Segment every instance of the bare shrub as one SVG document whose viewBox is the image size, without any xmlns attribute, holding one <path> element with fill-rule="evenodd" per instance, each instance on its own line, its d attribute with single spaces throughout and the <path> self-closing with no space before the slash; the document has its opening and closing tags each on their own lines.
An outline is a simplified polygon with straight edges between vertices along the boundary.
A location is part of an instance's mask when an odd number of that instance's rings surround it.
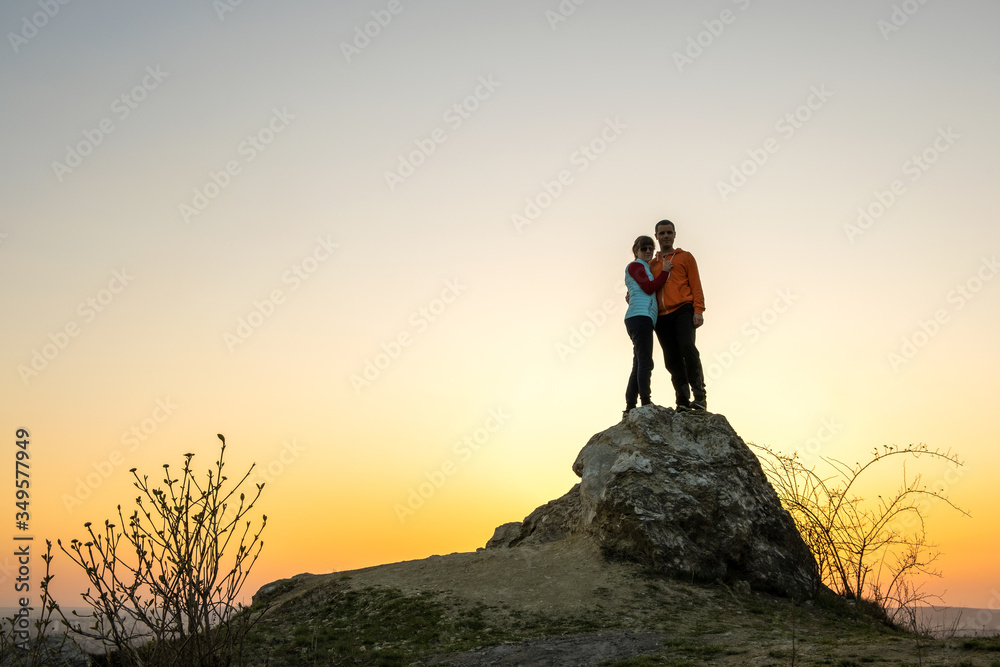
<svg viewBox="0 0 1000 667">
<path fill-rule="evenodd" d="M 927 445 L 891 446 L 875 449 L 867 462 L 850 465 L 832 458 L 819 457 L 827 470 L 823 474 L 803 465 L 796 454 L 789 455 L 750 443 L 758 452 L 765 473 L 817 561 L 822 583 L 844 598 L 873 601 L 897 624 L 917 631 L 916 607 L 934 597 L 913 583 L 913 576 L 919 574 L 941 576 L 931 567 L 938 555 L 934 545 L 926 541 L 923 502 L 929 499 L 939 500 L 964 515 L 968 514 L 949 500 L 943 491 L 926 488 L 920 475 L 909 478 L 905 461 L 926 456 L 962 466 L 956 454 L 928 449 Z M 878 496 L 876 501 L 866 501 L 854 493 L 868 473 L 891 459 L 902 459 L 902 483 L 894 493 Z"/>
<path fill-rule="evenodd" d="M 134 485 L 141 493 L 135 500 L 137 506 L 127 518 L 119 504 L 117 522 L 105 521 L 101 529 L 86 522 L 87 540 L 72 539 L 67 549 L 60 540 L 59 547 L 85 572 L 91 587 L 81 596 L 91 609 L 89 626 L 58 614 L 76 635 L 99 642 L 119 665 L 192 665 L 207 666 L 241 664 L 244 638 L 262 612 L 250 613 L 237 600 L 264 543 L 260 538 L 267 521 L 266 514 L 256 530 L 246 518 L 259 498 L 264 485 L 258 484 L 251 498 L 238 491 L 254 468 L 253 464 L 236 484 L 230 485 L 224 473 L 225 438 L 219 434 L 222 444 L 218 459 L 200 483 L 191 468 L 192 454 L 185 454 L 180 478 L 174 478 L 167 463 L 162 487 L 152 487 L 146 474 L 140 478 L 133 467 Z"/>
</svg>

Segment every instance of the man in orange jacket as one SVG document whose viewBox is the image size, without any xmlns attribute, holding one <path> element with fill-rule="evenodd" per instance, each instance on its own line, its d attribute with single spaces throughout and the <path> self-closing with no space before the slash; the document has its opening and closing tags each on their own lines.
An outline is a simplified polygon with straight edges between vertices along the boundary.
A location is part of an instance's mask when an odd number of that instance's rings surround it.
<svg viewBox="0 0 1000 667">
<path fill-rule="evenodd" d="M 707 404 L 704 376 L 699 353 L 695 344 L 695 330 L 703 324 L 705 307 L 704 296 L 696 262 L 692 254 L 674 246 L 676 233 L 674 223 L 668 220 L 662 220 L 655 225 L 655 235 L 661 249 L 649 265 L 654 278 L 664 271 L 668 272 L 667 282 L 657 291 L 658 317 L 654 328 L 664 354 L 665 364 L 670 373 L 675 391 L 678 411 L 693 410 L 706 410 Z"/>
</svg>

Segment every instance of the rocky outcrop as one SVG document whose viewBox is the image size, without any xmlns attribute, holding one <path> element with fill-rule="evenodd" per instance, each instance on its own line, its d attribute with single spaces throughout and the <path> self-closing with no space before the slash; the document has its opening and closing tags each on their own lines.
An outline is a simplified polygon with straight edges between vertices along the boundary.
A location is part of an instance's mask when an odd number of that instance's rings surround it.
<svg viewBox="0 0 1000 667">
<path fill-rule="evenodd" d="M 746 582 L 755 590 L 801 599 L 813 596 L 819 585 L 817 564 L 762 471 L 758 460 L 721 414 L 680 412 L 658 406 L 646 406 L 632 411 L 621 423 L 592 437 L 576 458 L 572 469 L 582 479 L 567 494 L 536 509 L 521 522 L 501 525 L 486 547 L 492 549 L 541 544 L 581 533 L 597 541 L 606 557 L 639 562 L 657 572 L 696 581 Z"/>
</svg>

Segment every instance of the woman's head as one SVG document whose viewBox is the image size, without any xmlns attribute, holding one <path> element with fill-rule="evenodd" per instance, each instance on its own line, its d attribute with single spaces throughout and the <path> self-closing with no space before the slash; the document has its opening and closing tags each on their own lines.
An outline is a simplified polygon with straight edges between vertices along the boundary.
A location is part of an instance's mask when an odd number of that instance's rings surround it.
<svg viewBox="0 0 1000 667">
<path fill-rule="evenodd" d="M 633 244 L 632 251 L 635 258 L 647 261 L 651 260 L 655 251 L 655 242 L 651 237 L 643 235 L 638 237 Z"/>
</svg>

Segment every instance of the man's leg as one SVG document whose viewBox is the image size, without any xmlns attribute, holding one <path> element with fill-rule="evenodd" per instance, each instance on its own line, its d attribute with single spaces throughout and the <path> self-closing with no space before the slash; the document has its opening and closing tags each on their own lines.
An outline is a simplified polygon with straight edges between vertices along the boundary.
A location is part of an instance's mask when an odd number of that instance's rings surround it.
<svg viewBox="0 0 1000 667">
<path fill-rule="evenodd" d="M 699 353 L 696 347 L 696 330 L 693 323 L 694 308 L 692 304 L 685 304 L 670 315 L 676 316 L 674 328 L 679 357 L 682 361 L 685 372 L 685 382 L 690 384 L 694 401 L 705 404 L 706 398 L 706 393 L 703 370 Z"/>
<path fill-rule="evenodd" d="M 676 330 L 676 319 L 673 313 L 659 316 L 656 323 L 655 331 L 664 354 L 665 365 L 670 373 L 671 381 L 675 391 L 677 405 L 683 407 L 689 405 L 690 399 L 689 385 Z"/>
</svg>

